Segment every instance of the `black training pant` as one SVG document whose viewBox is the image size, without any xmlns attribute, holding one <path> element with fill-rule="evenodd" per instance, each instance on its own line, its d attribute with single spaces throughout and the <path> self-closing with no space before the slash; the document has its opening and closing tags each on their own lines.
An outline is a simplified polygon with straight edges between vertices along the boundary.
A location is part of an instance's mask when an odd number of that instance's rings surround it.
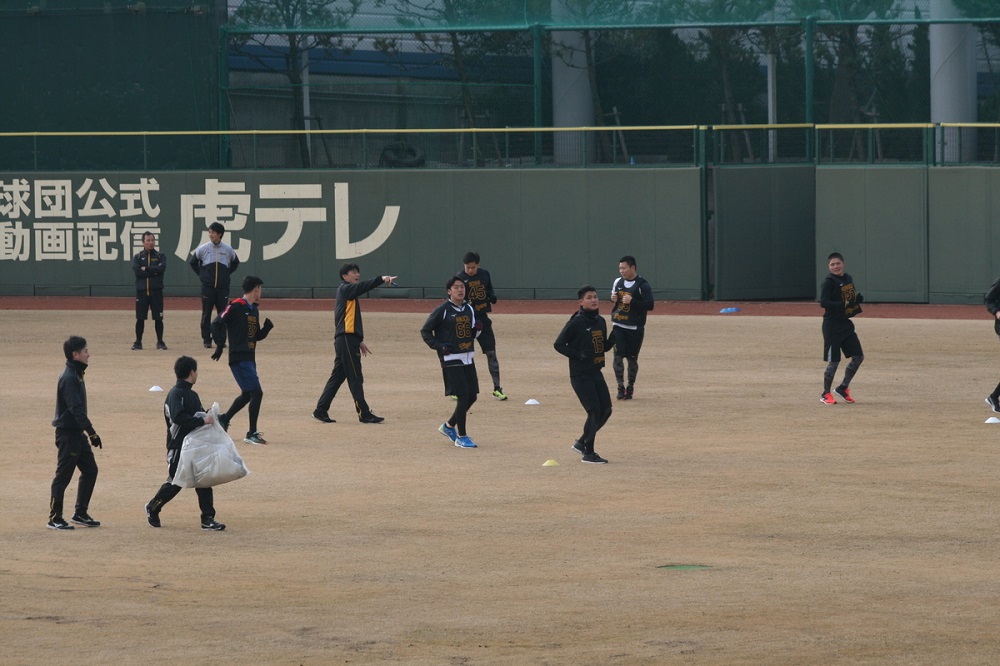
<svg viewBox="0 0 1000 666">
<path fill-rule="evenodd" d="M 87 437 L 83 430 L 56 428 L 55 443 L 58 450 L 56 471 L 51 487 L 50 512 L 50 521 L 63 517 L 63 507 L 65 491 L 71 480 L 75 468 L 80 470 L 75 511 L 75 515 L 86 514 L 95 487 L 98 470 L 95 457 Z"/>
<path fill-rule="evenodd" d="M 229 301 L 229 287 L 221 288 L 207 287 L 203 285 L 201 292 L 202 303 L 201 332 L 204 343 L 212 343 L 211 323 L 213 307 L 220 316 L 225 309 Z"/>
<path fill-rule="evenodd" d="M 324 413 L 328 412 L 339 389 L 346 379 L 355 404 L 355 408 L 359 416 L 367 416 L 372 412 L 365 399 L 363 387 L 363 378 L 361 360 L 362 356 L 360 347 L 362 341 L 354 334 L 345 334 L 335 337 L 334 343 L 336 356 L 331 374 L 325 385 L 316 407 L 317 411 Z"/>
</svg>

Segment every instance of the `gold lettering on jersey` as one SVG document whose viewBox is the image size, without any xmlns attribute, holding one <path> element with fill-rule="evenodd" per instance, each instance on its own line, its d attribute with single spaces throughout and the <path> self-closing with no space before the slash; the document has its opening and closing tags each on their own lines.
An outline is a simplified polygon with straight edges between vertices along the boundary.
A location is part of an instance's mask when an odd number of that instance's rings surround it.
<svg viewBox="0 0 1000 666">
<path fill-rule="evenodd" d="M 259 326 L 258 318 L 255 316 L 249 315 L 247 316 L 248 334 L 248 341 L 247 345 L 250 350 L 255 349 L 255 341 Z"/>
<path fill-rule="evenodd" d="M 857 299 L 857 294 L 855 286 L 852 282 L 841 286 L 841 293 L 845 308 L 845 314 L 849 317 L 857 313 L 860 309 L 860 307 L 856 301 Z"/>
<path fill-rule="evenodd" d="M 487 297 L 485 285 L 481 280 L 470 280 L 467 284 L 467 300 L 477 302 L 476 309 L 481 309 L 485 307 L 486 303 L 482 303 L 482 301 L 486 301 Z"/>
</svg>

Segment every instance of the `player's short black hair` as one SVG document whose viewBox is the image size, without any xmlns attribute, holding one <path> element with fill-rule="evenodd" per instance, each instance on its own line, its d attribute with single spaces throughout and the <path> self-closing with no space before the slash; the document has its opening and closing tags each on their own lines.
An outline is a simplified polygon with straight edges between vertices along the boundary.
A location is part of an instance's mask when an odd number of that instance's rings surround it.
<svg viewBox="0 0 1000 666">
<path fill-rule="evenodd" d="M 175 375 L 177 379 L 185 379 L 190 376 L 192 372 L 197 370 L 198 364 L 195 358 L 188 356 L 180 356 L 175 362 L 174 369 Z"/>
<path fill-rule="evenodd" d="M 144 241 L 147 236 L 149 236 L 155 238 L 156 235 L 152 232 L 150 231 L 146 231 L 142 234 L 142 238 Z"/>
<path fill-rule="evenodd" d="M 632 267 L 636 267 L 636 260 L 634 256 L 628 255 L 624 255 L 619 261 L 619 263 L 625 262 L 628 266 Z"/>
<path fill-rule="evenodd" d="M 839 259 L 842 261 L 844 260 L 843 255 L 838 252 L 832 252 L 827 258 L 828 262 L 834 259 L 834 258 Z"/>
<path fill-rule="evenodd" d="M 64 342 L 63 346 L 64 354 L 67 360 L 72 360 L 73 353 L 81 351 L 87 347 L 87 341 L 82 336 L 71 336 Z"/>
<path fill-rule="evenodd" d="M 446 291 L 450 289 L 456 282 L 462 282 L 464 283 L 460 277 L 456 275 L 452 275 L 447 279 L 445 284 L 446 288 Z"/>
<path fill-rule="evenodd" d="M 242 282 L 243 293 L 247 294 L 258 286 L 264 284 L 264 281 L 259 277 L 251 275 L 247 275 Z"/>
<path fill-rule="evenodd" d="M 589 284 L 583 286 L 578 289 L 578 299 L 582 299 L 587 293 L 592 292 L 597 292 L 597 288 Z"/>
<path fill-rule="evenodd" d="M 220 237 L 224 235 L 225 231 L 225 227 L 221 223 L 217 222 L 213 222 L 213 223 L 209 225 L 209 230 L 214 231 L 220 235 Z"/>
<path fill-rule="evenodd" d="M 478 264 L 480 263 L 480 255 L 476 252 L 470 251 L 465 253 L 463 257 L 463 264 L 475 263 Z"/>
<path fill-rule="evenodd" d="M 340 266 L 339 271 L 339 275 L 342 279 L 348 272 L 354 271 L 358 271 L 360 274 L 360 268 L 358 264 L 354 263 L 345 263 Z"/>
</svg>

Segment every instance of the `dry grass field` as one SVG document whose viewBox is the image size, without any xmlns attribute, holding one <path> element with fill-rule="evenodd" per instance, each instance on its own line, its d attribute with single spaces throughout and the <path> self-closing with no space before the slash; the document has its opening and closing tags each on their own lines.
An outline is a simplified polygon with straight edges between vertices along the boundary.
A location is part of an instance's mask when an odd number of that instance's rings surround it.
<svg viewBox="0 0 1000 666">
<path fill-rule="evenodd" d="M 196 311 L 168 312 L 166 353 L 152 350 L 152 324 L 147 324 L 147 351 L 129 352 L 133 319 L 130 311 L 0 311 L 2 447 L 0 463 L 0 662 L 7 664 L 317 664 L 386 662 L 412 664 L 996 664 L 1000 659 L 999 425 L 990 425 L 983 398 L 997 382 L 1000 351 L 988 321 L 860 318 L 857 323 L 867 358 L 852 387 L 857 405 L 818 403 L 822 370 L 819 308 L 815 317 L 653 316 L 648 325 L 635 401 L 618 403 L 596 446 L 610 465 L 582 465 L 570 447 L 582 428 L 583 412 L 569 386 L 566 361 L 550 347 L 568 314 L 495 315 L 506 403 L 482 394 L 469 419 L 478 450 L 459 450 L 435 430 L 451 411 L 435 356 L 418 339 L 424 314 L 365 312 L 366 338 L 375 355 L 365 359 L 366 395 L 384 425 L 358 424 L 345 385 L 330 411 L 337 424 L 323 425 L 309 416 L 333 362 L 330 312 L 269 311 L 266 297 L 261 307 L 277 326 L 257 352 L 265 395 L 260 426 L 271 443 L 261 448 L 238 443 L 252 474 L 215 490 L 221 534 L 200 531 L 195 493 L 186 489 L 162 512 L 163 528 L 149 529 L 142 509 L 165 477 L 162 394 L 147 389 L 173 385 L 172 363 L 180 353 L 198 357 L 202 401 L 227 407 L 238 391 L 225 362 L 213 363 L 198 339 Z M 91 417 L 105 443 L 91 512 L 104 526 L 61 533 L 44 528 L 55 453 L 51 425 L 63 341 L 70 333 L 86 336 L 92 356 L 87 378 Z M 232 435 L 246 430 L 245 411 L 233 420 Z M 489 381 L 482 356 L 478 364 L 483 389 Z"/>
</svg>

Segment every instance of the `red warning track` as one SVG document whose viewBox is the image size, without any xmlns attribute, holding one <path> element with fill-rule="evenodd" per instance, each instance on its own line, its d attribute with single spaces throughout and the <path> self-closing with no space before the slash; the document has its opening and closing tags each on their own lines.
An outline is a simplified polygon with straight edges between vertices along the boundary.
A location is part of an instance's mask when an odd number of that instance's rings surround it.
<svg viewBox="0 0 1000 666">
<path fill-rule="evenodd" d="M 823 312 L 815 302 L 764 301 L 737 302 L 705 301 L 658 301 L 652 315 L 702 315 L 719 314 L 722 309 L 739 308 L 739 312 L 719 315 L 728 317 L 749 316 L 790 316 L 819 317 Z M 134 299 L 116 297 L 10 296 L 0 296 L 0 310 L 133 310 Z M 989 315 L 981 305 L 944 305 L 865 303 L 863 316 L 869 318 L 937 319 L 988 319 Z M 496 314 L 569 314 L 577 308 L 577 301 L 542 300 L 509 300 L 500 302 L 496 308 Z M 366 312 L 429 313 L 440 301 L 434 300 L 376 298 L 364 298 L 364 308 Z M 269 299 L 265 297 L 261 305 L 265 310 L 280 311 L 333 311 L 333 299 Z M 200 310 L 200 298 L 165 298 L 166 310 Z M 609 302 L 601 307 L 606 313 L 610 308 Z"/>
</svg>

